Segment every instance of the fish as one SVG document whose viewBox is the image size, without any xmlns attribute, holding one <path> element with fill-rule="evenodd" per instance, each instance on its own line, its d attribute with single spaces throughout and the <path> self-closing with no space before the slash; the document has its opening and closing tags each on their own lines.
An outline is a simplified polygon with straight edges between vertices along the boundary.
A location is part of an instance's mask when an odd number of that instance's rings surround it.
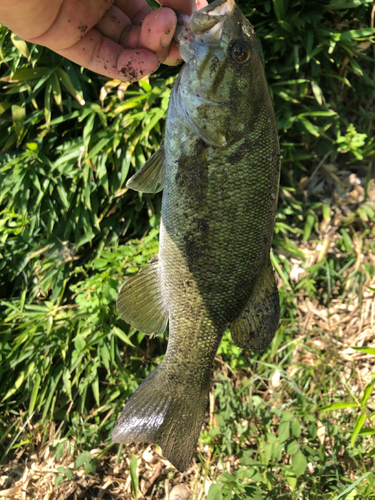
<svg viewBox="0 0 375 500">
<path fill-rule="evenodd" d="M 173 86 L 167 111 L 164 144 L 127 183 L 128 188 L 151 194 L 163 190 L 158 255 L 122 286 L 117 301 L 118 314 L 128 323 L 145 334 L 159 335 L 169 328 L 168 346 L 163 361 L 150 373 L 126 403 L 112 433 L 112 441 L 119 443 L 147 442 L 158 444 L 166 458 L 182 473 L 191 463 L 207 410 L 213 361 L 223 335 L 228 327 L 234 343 L 242 349 L 264 350 L 271 342 L 278 327 L 280 311 L 278 290 L 270 258 L 270 253 L 276 215 L 280 168 L 279 144 L 273 107 L 254 29 L 233 0 L 217 0 L 190 16 L 180 16 L 175 36 L 184 64 Z"/>
</svg>

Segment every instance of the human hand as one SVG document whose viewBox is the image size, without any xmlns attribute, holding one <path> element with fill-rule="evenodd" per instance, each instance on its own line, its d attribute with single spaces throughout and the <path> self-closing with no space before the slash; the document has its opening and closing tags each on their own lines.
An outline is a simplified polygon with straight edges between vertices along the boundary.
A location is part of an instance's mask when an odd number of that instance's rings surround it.
<svg viewBox="0 0 375 500">
<path fill-rule="evenodd" d="M 190 13 L 194 0 L 160 0 L 160 3 L 167 6 L 153 11 L 144 0 L 2 0 L 0 4 L 0 22 L 9 28 L 22 38 L 32 43 L 43 45 L 84 67 L 108 77 L 128 81 L 135 81 L 156 70 L 160 62 L 174 66 L 182 61 L 173 38 L 176 25 L 176 14 L 169 6 L 184 13 Z M 206 0 L 197 0 L 198 8 L 207 4 Z"/>
</svg>

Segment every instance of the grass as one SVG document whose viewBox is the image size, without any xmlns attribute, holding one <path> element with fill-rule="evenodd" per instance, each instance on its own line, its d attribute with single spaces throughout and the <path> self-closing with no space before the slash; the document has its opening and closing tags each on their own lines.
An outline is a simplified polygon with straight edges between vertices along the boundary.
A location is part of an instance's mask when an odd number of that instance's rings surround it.
<svg viewBox="0 0 375 500">
<path fill-rule="evenodd" d="M 140 195 L 125 188 L 126 180 L 161 143 L 169 92 L 177 71 L 163 67 L 156 75 L 130 86 L 89 73 L 45 49 L 30 45 L 0 28 L 1 87 L 0 102 L 0 410 L 1 488 L 16 499 L 25 489 L 30 497 L 72 498 L 76 495 L 134 498 L 172 498 L 171 487 L 182 481 L 195 499 L 374 499 L 374 371 L 375 291 L 374 66 L 374 7 L 367 1 L 252 1 L 238 2 L 256 27 L 275 105 L 282 155 L 281 185 L 272 259 L 279 276 L 282 318 L 274 343 L 263 353 L 244 352 L 233 345 L 227 333 L 215 360 L 209 412 L 191 469 L 182 475 L 162 459 L 156 446 L 115 447 L 108 438 L 125 400 L 163 357 L 167 341 L 166 335 L 153 340 L 130 328 L 116 316 L 115 301 L 120 286 L 157 252 L 161 196 Z"/>
</svg>

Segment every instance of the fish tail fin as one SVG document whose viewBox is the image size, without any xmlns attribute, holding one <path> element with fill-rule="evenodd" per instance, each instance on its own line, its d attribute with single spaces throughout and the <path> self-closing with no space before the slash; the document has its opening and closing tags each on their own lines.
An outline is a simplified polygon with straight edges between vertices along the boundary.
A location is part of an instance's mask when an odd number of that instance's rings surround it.
<svg viewBox="0 0 375 500">
<path fill-rule="evenodd" d="M 190 465 L 204 419 L 208 404 L 209 382 L 206 387 L 197 394 L 193 393 L 191 388 L 183 388 L 173 376 L 165 374 L 162 362 L 143 382 L 127 402 L 117 423 L 112 433 L 112 441 L 119 443 L 146 442 L 158 444 L 162 448 L 163 454 L 179 471 L 183 472 Z"/>
</svg>

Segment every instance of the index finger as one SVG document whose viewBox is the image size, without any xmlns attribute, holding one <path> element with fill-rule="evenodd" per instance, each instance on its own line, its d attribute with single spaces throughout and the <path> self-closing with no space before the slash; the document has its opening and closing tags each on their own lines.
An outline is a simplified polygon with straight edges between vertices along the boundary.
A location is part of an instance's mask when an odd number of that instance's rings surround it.
<svg viewBox="0 0 375 500">
<path fill-rule="evenodd" d="M 126 48 L 100 33 L 100 32 L 93 27 L 84 37 L 71 47 L 55 51 L 78 64 L 98 73 L 114 79 L 118 79 L 131 82 L 137 81 L 144 76 L 153 72 L 159 67 L 159 61 L 156 55 L 151 51 L 143 48 L 131 49 Z"/>
</svg>

